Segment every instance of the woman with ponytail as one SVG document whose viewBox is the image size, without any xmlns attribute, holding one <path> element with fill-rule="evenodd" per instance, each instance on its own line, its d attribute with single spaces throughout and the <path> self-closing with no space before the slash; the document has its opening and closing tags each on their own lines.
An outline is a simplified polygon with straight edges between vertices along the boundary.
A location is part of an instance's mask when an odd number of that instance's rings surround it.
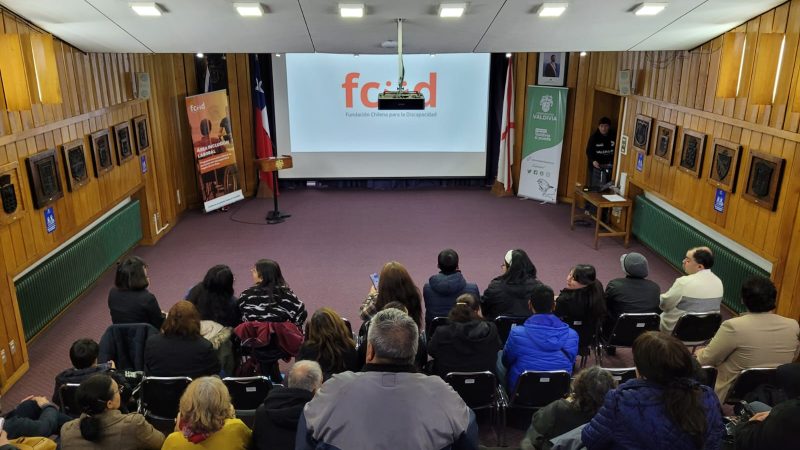
<svg viewBox="0 0 800 450">
<path fill-rule="evenodd" d="M 606 313 L 606 307 L 602 283 L 596 277 L 596 271 L 594 266 L 586 264 L 578 264 L 571 269 L 566 279 L 566 288 L 561 291 L 557 299 L 554 314 L 578 332 L 579 338 L 579 355 L 588 355 L 591 343 Z"/>
<path fill-rule="evenodd" d="M 720 448 L 725 431 L 722 421 L 721 407 L 713 390 L 692 380 L 693 369 L 692 356 L 680 340 L 667 334 L 659 332 L 648 332 L 639 336 L 633 343 L 633 355 L 638 377 L 623 384 L 615 390 L 609 392 L 602 407 L 582 432 L 582 440 L 589 450 L 608 449 L 691 450 L 715 450 Z"/>
<path fill-rule="evenodd" d="M 76 400 L 82 409 L 82 416 L 63 425 L 61 432 L 61 448 L 68 450 L 113 450 L 160 449 L 164 441 L 164 435 L 147 422 L 143 416 L 137 413 L 123 414 L 119 411 L 121 401 L 119 385 L 107 374 L 97 374 L 83 381 L 76 392 Z"/>
<path fill-rule="evenodd" d="M 488 371 L 495 372 L 497 355 L 502 346 L 495 323 L 483 320 L 479 301 L 471 294 L 463 294 L 457 298 L 456 303 L 450 311 L 448 317 L 450 323 L 437 327 L 428 345 L 428 354 L 433 357 L 433 372 L 441 377 L 445 377 L 450 372 Z"/>
</svg>

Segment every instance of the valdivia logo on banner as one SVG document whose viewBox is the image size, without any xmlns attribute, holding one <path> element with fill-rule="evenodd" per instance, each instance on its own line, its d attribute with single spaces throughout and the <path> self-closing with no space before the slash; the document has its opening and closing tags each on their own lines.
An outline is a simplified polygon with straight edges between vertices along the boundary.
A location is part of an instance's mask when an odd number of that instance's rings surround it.
<svg viewBox="0 0 800 450">
<path fill-rule="evenodd" d="M 361 84 L 359 78 L 361 72 L 350 72 L 345 75 L 344 83 L 341 85 L 345 94 L 345 107 L 349 109 L 354 107 L 354 92 L 357 88 L 359 92 L 358 97 L 362 106 L 366 108 L 377 108 L 378 104 L 377 100 L 373 101 L 369 100 L 370 91 L 381 91 L 381 83 L 374 81 L 368 81 Z M 427 108 L 436 108 L 437 94 L 437 72 L 429 72 L 428 81 L 422 81 L 416 84 L 412 90 L 419 91 L 427 90 L 425 106 Z M 390 90 L 394 89 L 391 80 L 384 83 L 386 89 Z M 405 89 L 409 84 L 404 81 L 403 86 Z"/>
<path fill-rule="evenodd" d="M 540 97 L 539 103 L 539 107 L 540 111 L 532 114 L 532 119 L 536 119 L 548 121 L 557 121 L 557 115 L 551 112 L 550 111 L 554 105 L 554 101 L 553 96 L 549 94 L 545 94 Z"/>
</svg>

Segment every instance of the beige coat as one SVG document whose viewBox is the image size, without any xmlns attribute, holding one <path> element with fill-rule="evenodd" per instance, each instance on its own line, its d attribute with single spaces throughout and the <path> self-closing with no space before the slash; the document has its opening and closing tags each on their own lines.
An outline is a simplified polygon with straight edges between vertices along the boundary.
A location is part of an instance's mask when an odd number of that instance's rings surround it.
<svg viewBox="0 0 800 450">
<path fill-rule="evenodd" d="M 97 442 L 90 442 L 83 439 L 80 433 L 80 419 L 76 419 L 64 424 L 61 430 L 61 449 L 66 450 L 134 450 L 142 449 L 151 450 L 160 449 L 164 440 L 164 435 L 145 420 L 143 415 L 135 413 L 123 414 L 118 410 L 109 410 L 97 416 L 100 420 L 102 426 L 101 439 Z"/>
<path fill-rule="evenodd" d="M 771 313 L 750 313 L 725 321 L 707 347 L 698 352 L 697 357 L 700 364 L 715 366 L 718 370 L 715 391 L 722 402 L 733 382 L 741 371 L 748 368 L 758 368 L 762 367 L 773 368 L 792 361 L 798 350 L 798 335 L 800 328 L 797 321 Z"/>
</svg>

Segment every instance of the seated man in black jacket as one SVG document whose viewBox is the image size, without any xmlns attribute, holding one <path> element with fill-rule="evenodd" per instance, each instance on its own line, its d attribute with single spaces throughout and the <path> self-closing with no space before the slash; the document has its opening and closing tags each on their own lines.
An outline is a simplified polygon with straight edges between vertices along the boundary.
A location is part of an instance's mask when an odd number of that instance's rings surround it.
<svg viewBox="0 0 800 450">
<path fill-rule="evenodd" d="M 294 364 L 287 377 L 287 387 L 274 387 L 256 412 L 253 434 L 253 441 L 256 449 L 260 450 L 277 449 L 295 449 L 295 438 L 299 419 L 307 402 L 311 400 L 323 381 L 323 374 L 320 366 L 316 361 L 302 360 Z"/>
<path fill-rule="evenodd" d="M 55 377 L 55 384 L 52 399 L 56 402 L 59 398 L 59 390 L 61 386 L 68 383 L 79 384 L 86 379 L 95 374 L 100 373 L 108 373 L 121 386 L 127 387 L 127 383 L 125 377 L 115 371 L 114 361 L 110 361 L 106 363 L 98 364 L 99 346 L 93 339 L 84 338 L 78 340 L 73 343 L 70 349 L 70 360 L 74 368 L 65 369 Z"/>
<path fill-rule="evenodd" d="M 777 382 L 790 398 L 778 404 L 769 411 L 757 413 L 747 422 L 739 426 L 735 435 L 735 449 L 740 450 L 752 450 L 788 448 L 800 442 L 800 363 L 793 363 L 779 366 L 777 370 Z"/>
</svg>

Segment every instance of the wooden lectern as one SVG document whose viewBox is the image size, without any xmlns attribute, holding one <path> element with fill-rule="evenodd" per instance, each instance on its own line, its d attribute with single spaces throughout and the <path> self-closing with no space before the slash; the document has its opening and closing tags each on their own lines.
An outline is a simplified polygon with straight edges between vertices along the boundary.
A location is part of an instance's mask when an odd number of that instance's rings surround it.
<svg viewBox="0 0 800 450">
<path fill-rule="evenodd" d="M 278 170 L 293 168 L 293 161 L 291 156 L 282 156 L 259 159 L 255 160 L 259 172 L 271 172 L 273 179 L 273 189 L 277 189 L 278 183 Z M 266 219 L 268 224 L 274 224 L 283 222 L 285 218 L 291 217 L 289 214 L 282 214 L 278 208 L 278 195 L 273 191 L 274 209 L 267 214 Z"/>
</svg>

